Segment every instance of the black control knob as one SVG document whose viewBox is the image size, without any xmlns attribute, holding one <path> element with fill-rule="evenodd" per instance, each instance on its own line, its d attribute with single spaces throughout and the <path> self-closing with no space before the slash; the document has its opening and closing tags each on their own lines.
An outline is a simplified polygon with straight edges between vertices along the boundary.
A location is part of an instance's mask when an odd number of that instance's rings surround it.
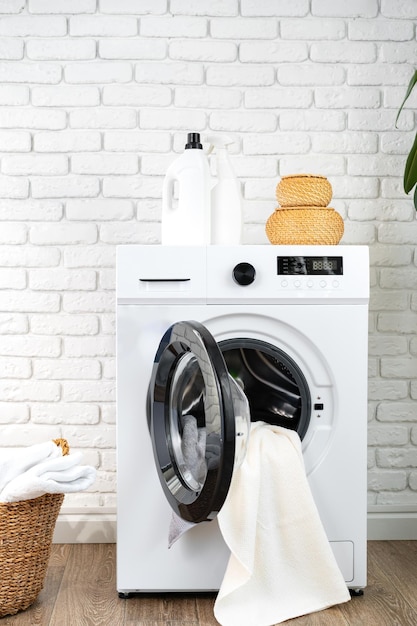
<svg viewBox="0 0 417 626">
<path fill-rule="evenodd" d="M 236 265 L 233 270 L 233 278 L 236 283 L 242 286 L 247 286 L 254 282 L 256 274 L 255 268 L 251 264 L 246 262 L 243 262 Z"/>
</svg>

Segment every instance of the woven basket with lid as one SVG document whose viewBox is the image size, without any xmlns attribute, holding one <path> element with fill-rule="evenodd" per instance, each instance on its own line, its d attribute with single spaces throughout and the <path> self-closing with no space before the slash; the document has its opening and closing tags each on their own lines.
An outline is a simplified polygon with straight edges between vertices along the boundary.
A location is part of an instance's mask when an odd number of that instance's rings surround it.
<svg viewBox="0 0 417 626">
<path fill-rule="evenodd" d="M 326 177 L 318 175 L 308 174 L 298 174 L 296 175 L 284 176 L 277 185 L 276 190 L 276 197 L 281 207 L 300 207 L 305 206 L 326 207 L 329 203 L 332 197 L 332 188 L 330 183 Z"/>
<path fill-rule="evenodd" d="M 37 498 L 11 503 L 0 503 L 0 618 L 27 609 L 36 599 L 43 586 L 51 549 L 52 539 L 56 521 L 64 498 L 64 494 L 45 494 Z M 65 439 L 58 439 L 54 442 L 61 447 L 64 456 L 70 450 Z"/>
<path fill-rule="evenodd" d="M 332 188 L 326 177 L 312 174 L 299 174 L 282 177 L 276 188 L 276 196 L 280 205 L 268 219 L 265 228 L 267 236 L 272 244 L 281 245 L 337 245 L 344 234 L 344 222 L 341 216 L 332 208 L 327 206 L 332 196 Z"/>
</svg>

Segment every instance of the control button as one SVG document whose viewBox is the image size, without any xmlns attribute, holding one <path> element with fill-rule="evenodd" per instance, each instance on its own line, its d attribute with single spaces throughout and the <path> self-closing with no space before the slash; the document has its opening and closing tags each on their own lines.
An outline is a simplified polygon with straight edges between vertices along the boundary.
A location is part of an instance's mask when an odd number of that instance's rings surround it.
<svg viewBox="0 0 417 626">
<path fill-rule="evenodd" d="M 300 288 L 301 286 L 301 281 L 299 280 L 295 280 L 294 283 L 294 287 L 296 288 Z"/>
<path fill-rule="evenodd" d="M 249 263 L 243 262 L 236 265 L 233 270 L 233 278 L 236 283 L 242 286 L 247 286 L 254 282 L 256 274 L 255 268 Z"/>
<path fill-rule="evenodd" d="M 282 280 L 281 282 L 281 286 L 285 288 L 286 287 L 288 286 L 288 281 L 286 280 Z"/>
<path fill-rule="evenodd" d="M 312 280 L 308 280 L 307 282 L 307 286 L 308 288 L 312 288 L 314 284 Z"/>
<path fill-rule="evenodd" d="M 333 280 L 332 285 L 334 288 L 338 288 L 339 286 L 339 281 L 337 280 Z"/>
<path fill-rule="evenodd" d="M 320 287 L 325 288 L 327 286 L 327 282 L 325 280 L 321 280 L 320 283 Z"/>
</svg>

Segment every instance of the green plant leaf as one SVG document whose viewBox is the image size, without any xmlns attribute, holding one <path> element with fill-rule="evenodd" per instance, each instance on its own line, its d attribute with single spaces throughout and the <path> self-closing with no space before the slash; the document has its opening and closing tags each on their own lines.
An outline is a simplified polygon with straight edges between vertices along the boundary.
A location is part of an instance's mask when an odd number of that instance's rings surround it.
<svg viewBox="0 0 417 626">
<path fill-rule="evenodd" d="M 417 134 L 407 159 L 404 174 L 404 191 L 408 194 L 412 189 L 417 182 Z"/>
<path fill-rule="evenodd" d="M 397 122 L 400 114 L 403 108 L 405 103 L 410 95 L 413 89 L 413 88 L 417 82 L 417 70 L 416 70 L 410 81 L 403 101 L 397 114 L 395 122 L 395 126 L 397 127 Z"/>
<path fill-rule="evenodd" d="M 415 187 L 414 196 L 414 206 L 417 212 L 417 186 Z"/>
</svg>

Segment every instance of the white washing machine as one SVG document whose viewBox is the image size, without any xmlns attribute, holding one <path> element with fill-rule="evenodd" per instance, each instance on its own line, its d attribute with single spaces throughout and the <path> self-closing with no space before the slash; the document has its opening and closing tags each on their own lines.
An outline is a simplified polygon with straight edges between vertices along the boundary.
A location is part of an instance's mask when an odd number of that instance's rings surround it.
<svg viewBox="0 0 417 626">
<path fill-rule="evenodd" d="M 251 420 L 277 424 L 297 431 L 301 437 L 308 480 L 329 540 L 348 587 L 359 592 L 366 584 L 367 366 L 369 275 L 368 247 L 359 246 L 307 246 L 171 247 L 130 245 L 118 247 L 117 270 L 117 458 L 118 476 L 117 589 L 122 596 L 135 592 L 200 591 L 219 590 L 229 555 L 215 518 L 227 495 L 238 450 L 242 451 L 242 429 L 236 422 L 233 386 L 243 390 L 249 402 Z M 183 447 L 185 416 L 192 414 L 205 438 L 205 473 L 197 478 L 190 470 Z M 168 534 L 172 512 L 195 524 L 168 550 Z"/>
</svg>

